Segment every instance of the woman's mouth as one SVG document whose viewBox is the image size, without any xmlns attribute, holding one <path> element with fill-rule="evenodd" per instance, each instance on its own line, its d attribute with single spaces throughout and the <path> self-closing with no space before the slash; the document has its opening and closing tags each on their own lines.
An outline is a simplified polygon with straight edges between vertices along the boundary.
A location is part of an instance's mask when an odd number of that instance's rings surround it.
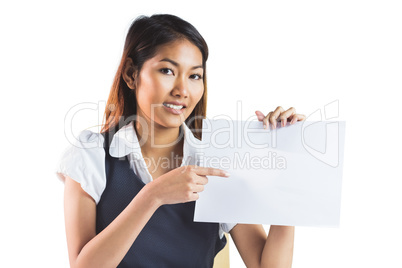
<svg viewBox="0 0 402 268">
<path fill-rule="evenodd" d="M 182 114 L 184 110 L 186 107 L 183 105 L 176 105 L 168 103 L 163 103 L 164 108 L 171 113 L 176 114 Z"/>
<path fill-rule="evenodd" d="M 178 110 L 182 109 L 184 106 L 182 105 L 176 105 L 167 103 L 163 103 L 164 106 Z"/>
</svg>

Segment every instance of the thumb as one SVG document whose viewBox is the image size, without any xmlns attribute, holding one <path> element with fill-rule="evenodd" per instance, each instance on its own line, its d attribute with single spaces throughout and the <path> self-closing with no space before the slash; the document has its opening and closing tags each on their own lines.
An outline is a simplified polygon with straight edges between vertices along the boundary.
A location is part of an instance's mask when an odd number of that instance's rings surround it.
<svg viewBox="0 0 402 268">
<path fill-rule="evenodd" d="M 256 114 L 259 121 L 262 121 L 265 117 L 265 116 L 261 111 L 257 110 L 256 112 L 255 110 L 255 114 Z"/>
</svg>

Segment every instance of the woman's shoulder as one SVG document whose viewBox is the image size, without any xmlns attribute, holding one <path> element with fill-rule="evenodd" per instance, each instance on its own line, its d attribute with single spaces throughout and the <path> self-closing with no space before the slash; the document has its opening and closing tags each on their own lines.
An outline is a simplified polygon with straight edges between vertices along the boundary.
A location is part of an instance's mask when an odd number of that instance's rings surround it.
<svg viewBox="0 0 402 268">
<path fill-rule="evenodd" d="M 64 155 L 70 155 L 72 154 L 76 156 L 84 156 L 84 155 L 96 157 L 103 154 L 104 156 L 104 150 L 103 146 L 104 140 L 104 136 L 100 133 L 99 133 L 86 129 L 79 132 L 78 136 L 73 138 L 69 141 L 70 145 L 64 150 Z M 88 158 L 84 160 L 92 160 L 92 158 Z"/>
<path fill-rule="evenodd" d="M 102 134 L 88 130 L 82 130 L 77 137 L 72 140 L 66 149 L 62 153 L 57 166 L 56 174 L 59 179 L 64 182 L 66 177 L 67 176 L 81 184 L 81 186 L 88 194 L 92 196 L 97 204 L 106 185 L 105 168 L 105 152 L 103 146 L 104 138 Z"/>
<path fill-rule="evenodd" d="M 95 132 L 91 130 L 87 129 L 85 129 L 80 132 L 77 137 L 73 144 L 80 145 L 78 146 L 82 145 L 82 148 L 91 148 L 95 147 L 95 143 L 97 146 L 100 142 L 102 144 L 100 144 L 103 148 L 103 143 L 104 137 L 102 134 L 102 133 Z"/>
</svg>

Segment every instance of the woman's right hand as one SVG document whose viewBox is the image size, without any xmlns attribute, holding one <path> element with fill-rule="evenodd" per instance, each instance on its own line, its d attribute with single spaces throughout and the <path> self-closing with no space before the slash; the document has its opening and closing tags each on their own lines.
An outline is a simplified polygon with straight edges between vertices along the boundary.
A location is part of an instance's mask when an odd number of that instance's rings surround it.
<svg viewBox="0 0 402 268">
<path fill-rule="evenodd" d="M 229 174 L 225 171 L 220 169 L 196 166 L 195 165 L 183 166 L 172 170 L 164 174 L 146 185 L 152 189 L 152 193 L 160 205 L 183 203 L 197 200 L 199 197 L 198 193 L 204 191 L 204 187 L 208 182 L 208 178 L 205 176 L 214 176 L 229 177 Z"/>
</svg>

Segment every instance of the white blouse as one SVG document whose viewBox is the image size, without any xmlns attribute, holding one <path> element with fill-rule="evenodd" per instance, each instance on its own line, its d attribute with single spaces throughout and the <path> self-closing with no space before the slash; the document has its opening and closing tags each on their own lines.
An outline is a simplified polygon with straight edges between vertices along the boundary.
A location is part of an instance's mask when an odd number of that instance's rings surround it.
<svg viewBox="0 0 402 268">
<path fill-rule="evenodd" d="M 83 190 L 89 194 L 94 200 L 97 205 L 106 186 L 105 157 L 105 153 L 103 145 L 104 139 L 102 134 L 93 132 L 89 130 L 84 130 L 80 132 L 77 140 L 71 145 L 66 148 L 61 157 L 55 173 L 63 183 L 65 179 L 64 174 L 82 185 Z M 130 167 L 138 177 L 142 179 L 145 184 L 152 181 L 152 177 L 148 170 L 147 165 L 142 155 L 141 149 L 134 127 L 134 121 L 131 122 L 119 129 L 114 135 L 110 144 L 109 153 L 112 157 L 120 158 L 127 155 L 130 163 Z M 198 165 L 199 163 L 197 156 L 200 149 L 197 146 L 200 142 L 193 134 L 186 124 L 182 122 L 182 131 L 184 128 L 183 159 L 181 165 Z M 221 239 L 226 231 L 226 234 L 237 224 L 233 223 L 220 223 L 219 235 Z"/>
</svg>

